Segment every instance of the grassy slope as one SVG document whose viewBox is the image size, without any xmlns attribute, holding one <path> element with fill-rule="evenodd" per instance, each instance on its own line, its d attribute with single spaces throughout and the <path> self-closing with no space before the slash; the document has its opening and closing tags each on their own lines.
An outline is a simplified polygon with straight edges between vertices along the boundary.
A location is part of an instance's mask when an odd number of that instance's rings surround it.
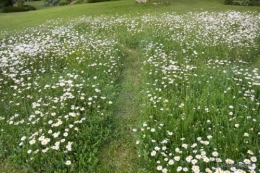
<svg viewBox="0 0 260 173">
<path fill-rule="evenodd" d="M 0 13 L 0 31 L 10 31 L 19 30 L 24 28 L 36 26 L 43 23 L 47 20 L 61 18 L 68 19 L 84 15 L 88 16 L 107 15 L 111 15 L 120 14 L 118 15 L 128 14 L 135 15 L 151 13 L 173 12 L 180 13 L 186 13 L 192 11 L 225 11 L 229 10 L 248 11 L 248 10 L 260 12 L 260 7 L 249 7 L 229 6 L 223 5 L 222 0 L 192 0 L 194 1 L 186 0 L 170 0 L 171 5 L 167 6 L 163 6 L 141 5 L 136 4 L 134 0 L 122 0 L 120 1 L 116 1 L 100 3 L 88 4 L 82 4 L 65 6 L 57 7 L 50 7 L 42 8 L 41 6 L 42 2 L 32 2 L 32 4 L 39 8 L 37 9 L 39 10 L 22 13 L 16 13 L 6 14 Z"/>
<path fill-rule="evenodd" d="M 192 11 L 225 11 L 229 10 L 248 11 L 248 10 L 260 12 L 260 7 L 249 7 L 227 6 L 223 5 L 222 0 L 171 0 L 171 5 L 167 6 L 162 6 L 140 5 L 136 4 L 134 0 L 122 0 L 120 1 L 116 1 L 92 4 L 73 5 L 60 7 L 52 7 L 42 8 L 38 3 L 32 5 L 38 6 L 38 10 L 24 13 L 18 13 L 6 14 L 0 13 L 0 31 L 14 31 L 29 27 L 33 27 L 43 23 L 47 20 L 62 18 L 66 20 L 79 16 L 85 15 L 87 16 L 114 15 L 116 14 L 121 15 L 128 14 L 133 15 L 140 15 L 149 13 L 153 14 L 167 12 L 186 13 Z M 128 97 L 128 94 L 136 94 L 138 88 L 135 86 L 131 86 L 134 80 L 137 80 L 134 66 L 136 67 L 134 59 L 137 55 L 131 50 L 126 49 L 125 53 L 129 55 L 129 59 L 124 63 L 127 65 L 123 71 L 122 84 L 123 89 L 119 99 L 119 107 L 117 111 L 118 116 L 118 125 L 122 125 L 118 128 L 119 134 L 118 138 L 111 142 L 108 148 L 104 148 L 101 158 L 101 164 L 97 171 L 98 172 L 102 171 L 109 172 L 122 172 L 122 168 L 126 172 L 136 172 L 141 170 L 137 168 L 138 161 L 133 159 L 135 156 L 133 144 L 130 144 L 132 141 L 129 134 L 131 128 L 137 121 L 136 113 L 137 107 L 132 95 Z M 10 171 L 10 167 L 7 166 L 6 170 Z M 124 98 L 128 100 L 128 102 L 124 102 Z M 116 151 L 117 149 L 120 153 L 120 156 Z M 130 93 L 131 89 L 134 93 Z M 133 111 L 129 110 L 133 108 Z M 119 118 L 120 115 L 123 118 Z"/>
</svg>

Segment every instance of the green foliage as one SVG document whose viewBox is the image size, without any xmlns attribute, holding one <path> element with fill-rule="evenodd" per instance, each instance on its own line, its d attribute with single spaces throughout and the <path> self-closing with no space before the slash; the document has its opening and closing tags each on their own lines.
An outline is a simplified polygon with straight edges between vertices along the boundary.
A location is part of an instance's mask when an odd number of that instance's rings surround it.
<svg viewBox="0 0 260 173">
<path fill-rule="evenodd" d="M 235 5 L 250 6 L 259 6 L 260 4 L 260 0 L 224 0 L 224 4 L 231 5 Z"/>
<path fill-rule="evenodd" d="M 75 4 L 81 4 L 87 2 L 87 0 L 76 0 Z"/>
<path fill-rule="evenodd" d="M 111 1 L 109 0 L 87 0 L 88 3 L 92 3 L 101 2 Z"/>
<path fill-rule="evenodd" d="M 19 7 L 23 7 L 24 5 L 25 0 L 17 0 L 17 2 L 16 2 L 18 6 Z"/>
<path fill-rule="evenodd" d="M 23 8 L 27 9 L 31 11 L 31 10 L 35 10 L 37 9 L 33 6 L 29 5 L 23 5 Z"/>
<path fill-rule="evenodd" d="M 0 3 L 0 9 L 4 7 L 10 7 L 8 6 L 12 7 L 14 3 L 13 2 L 12 0 L 1 0 Z"/>
<path fill-rule="evenodd" d="M 23 7 L 4 7 L 2 11 L 4 13 L 20 12 L 24 12 L 34 10 L 36 10 L 36 8 L 32 6 L 28 5 L 24 5 Z"/>
<path fill-rule="evenodd" d="M 61 5 L 59 6 L 69 5 L 71 3 L 76 4 L 80 4 L 85 2 L 85 0 L 78 0 L 74 1 L 72 0 L 45 0 L 44 6 L 54 6 Z"/>
<path fill-rule="evenodd" d="M 231 5 L 233 2 L 233 0 L 224 0 L 224 4 L 229 5 Z"/>
<path fill-rule="evenodd" d="M 59 4 L 60 6 L 67 5 L 70 3 L 66 0 L 60 0 Z"/>
<path fill-rule="evenodd" d="M 60 1 L 61 0 L 45 0 L 44 5 L 45 6 L 55 6 L 59 5 Z M 65 5 L 65 4 L 64 3 L 64 5 Z"/>
<path fill-rule="evenodd" d="M 260 0 L 249 0 L 248 5 L 251 6 L 260 6 Z"/>
</svg>

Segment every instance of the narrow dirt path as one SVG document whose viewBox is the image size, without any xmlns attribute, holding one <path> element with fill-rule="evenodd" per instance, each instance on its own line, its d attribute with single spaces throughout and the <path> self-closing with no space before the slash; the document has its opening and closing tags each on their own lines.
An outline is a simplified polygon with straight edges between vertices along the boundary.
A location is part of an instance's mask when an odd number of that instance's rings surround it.
<svg viewBox="0 0 260 173">
<path fill-rule="evenodd" d="M 138 172 L 138 167 L 139 163 L 134 139 L 133 138 L 133 132 L 132 130 L 135 126 L 137 122 L 138 116 L 140 116 L 140 110 L 139 101 L 137 100 L 140 89 L 139 80 L 139 76 L 141 67 L 141 63 L 139 60 L 139 54 L 134 50 L 126 47 L 122 45 L 121 48 L 125 55 L 121 80 L 121 86 L 117 104 L 117 108 L 115 112 L 117 129 L 117 137 L 110 143 L 103 148 L 100 164 L 96 172 L 99 173 L 134 173 Z"/>
</svg>

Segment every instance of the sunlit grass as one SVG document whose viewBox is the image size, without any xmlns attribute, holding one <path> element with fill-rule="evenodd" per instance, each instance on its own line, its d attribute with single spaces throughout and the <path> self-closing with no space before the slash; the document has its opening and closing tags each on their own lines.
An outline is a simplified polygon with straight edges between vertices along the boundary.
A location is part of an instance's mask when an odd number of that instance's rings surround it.
<svg viewBox="0 0 260 173">
<path fill-rule="evenodd" d="M 34 27 L 42 24 L 49 20 L 61 18 L 64 19 L 64 23 L 68 22 L 69 20 L 83 15 L 88 16 L 98 16 L 102 15 L 111 16 L 118 14 L 119 15 L 131 14 L 133 16 L 137 16 L 147 14 L 159 14 L 167 12 L 175 12 L 178 14 L 184 14 L 189 12 L 193 12 L 200 11 L 198 12 L 206 11 L 215 12 L 213 11 L 222 12 L 230 10 L 234 10 L 243 12 L 250 11 L 260 12 L 260 7 L 248 7 L 234 6 L 224 5 L 222 0 L 193 0 L 192 2 L 189 0 L 170 0 L 170 5 L 146 5 L 138 4 L 133 0 L 121 0 L 119 1 L 112 1 L 100 3 L 82 4 L 69 5 L 65 6 L 47 7 L 42 7 L 41 5 L 42 1 L 32 2 L 26 2 L 26 4 L 35 6 L 39 9 L 35 11 L 31 11 L 24 13 L 0 13 L 0 31 L 12 31 L 21 30 L 30 27 Z"/>
</svg>

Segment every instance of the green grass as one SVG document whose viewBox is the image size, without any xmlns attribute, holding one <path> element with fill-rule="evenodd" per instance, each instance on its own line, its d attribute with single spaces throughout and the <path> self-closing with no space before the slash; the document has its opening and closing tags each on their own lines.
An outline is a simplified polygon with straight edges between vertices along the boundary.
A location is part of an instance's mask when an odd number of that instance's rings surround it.
<svg viewBox="0 0 260 173">
<path fill-rule="evenodd" d="M 61 18 L 65 20 L 64 22 L 72 18 L 84 15 L 89 16 L 112 15 L 119 14 L 117 15 L 130 14 L 133 16 L 145 14 L 159 14 L 165 12 L 175 12 L 181 14 L 189 12 L 200 11 L 225 11 L 229 10 L 246 11 L 255 11 L 260 12 L 260 7 L 247 7 L 231 6 L 223 5 L 222 0 L 214 0 L 210 1 L 204 0 L 196 0 L 192 1 L 186 0 L 171 0 L 169 6 L 161 5 L 157 6 L 149 5 L 144 5 L 136 4 L 134 0 L 122 0 L 120 1 L 114 1 L 101 3 L 87 4 L 81 4 L 73 5 L 58 7 L 40 7 L 41 1 L 33 2 L 28 2 L 28 3 L 36 6 L 39 10 L 24 13 L 20 13 L 4 14 L 0 13 L 0 31 L 10 30 L 8 31 L 20 30 L 29 27 L 33 27 L 44 23 L 48 20 L 56 19 Z"/>
<path fill-rule="evenodd" d="M 224 165 L 226 159 L 232 159 L 236 164 L 245 159 L 260 159 L 257 154 L 259 150 L 259 108 L 260 92 L 258 84 L 252 84 L 259 82 L 259 44 L 259 22 L 255 16 L 259 13 L 259 7 L 224 6 L 222 0 L 172 0 L 169 5 L 157 5 L 137 4 L 133 1 L 124 0 L 92 4 L 83 4 L 58 7 L 42 7 L 40 2 L 29 2 L 29 4 L 36 6 L 38 10 L 24 13 L 0 14 L 1 45 L 0 50 L 2 61 L 0 80 L 0 128 L 1 132 L 0 137 L 0 172 L 93 172 L 116 172 L 121 173 L 128 172 L 153 173 L 162 167 L 174 173 L 178 167 L 187 168 L 191 172 L 192 166 L 187 160 L 188 155 L 196 158 L 202 171 L 207 167 L 226 167 L 215 161 L 207 162 L 214 151 L 218 153 L 218 159 L 222 159 Z M 253 40 L 245 30 L 250 29 L 249 33 L 257 35 Z M 175 156 L 180 156 L 181 161 L 175 158 L 175 165 L 171 164 Z M 53 132 L 60 132 L 59 137 L 54 137 Z M 249 11 L 258 13 L 237 13 Z M 196 157 L 205 156 L 203 160 Z M 39 141 L 40 136 L 45 140 Z M 247 21 L 247 28 L 243 27 Z M 73 142 L 71 147 L 69 141 Z"/>
<path fill-rule="evenodd" d="M 116 125 L 118 127 L 116 131 L 117 135 L 113 140 L 100 151 L 101 159 L 99 166 L 97 168 L 96 172 L 134 172 L 138 172 L 142 164 L 141 164 L 139 159 L 137 159 L 135 153 L 137 152 L 135 148 L 135 143 L 134 138 L 132 132 L 133 127 L 135 127 L 138 122 L 140 113 L 140 109 L 138 97 L 140 88 L 140 83 L 139 79 L 140 73 L 140 64 L 139 60 L 140 56 L 135 50 L 122 46 L 121 49 L 124 53 L 126 55 L 122 71 L 122 75 L 120 79 L 121 87 L 117 103 L 117 107 L 115 111 Z"/>
</svg>

